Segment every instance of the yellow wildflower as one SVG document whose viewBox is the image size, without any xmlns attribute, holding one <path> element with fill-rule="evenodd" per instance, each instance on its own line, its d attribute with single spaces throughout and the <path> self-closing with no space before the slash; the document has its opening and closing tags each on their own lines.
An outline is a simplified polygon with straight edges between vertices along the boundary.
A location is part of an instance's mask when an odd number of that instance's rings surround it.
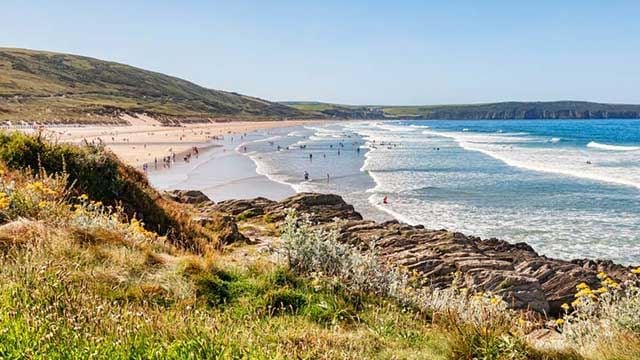
<svg viewBox="0 0 640 360">
<path fill-rule="evenodd" d="M 570 307 L 567 303 L 563 303 L 561 306 L 562 309 L 566 311 L 568 311 Z"/>
<path fill-rule="evenodd" d="M 560 326 L 564 324 L 565 320 L 561 318 L 557 319 L 556 318 L 555 324 L 556 322 L 556 325 Z"/>
<path fill-rule="evenodd" d="M 601 283 L 605 286 L 612 288 L 618 288 L 619 286 L 619 284 L 610 278 L 607 278 Z"/>
<path fill-rule="evenodd" d="M 578 290 L 582 290 L 590 288 L 589 287 L 586 283 L 582 282 L 580 283 L 576 286 L 577 291 Z"/>
<path fill-rule="evenodd" d="M 88 196 L 87 194 L 83 194 L 79 196 L 78 199 L 82 201 L 84 201 L 88 200 Z"/>
<path fill-rule="evenodd" d="M 2 192 L 0 192 L 0 209 L 4 209 L 8 208 L 10 203 L 10 199 L 9 197 L 6 193 Z"/>
<path fill-rule="evenodd" d="M 45 201 L 41 201 L 38 203 L 38 207 L 41 209 L 45 208 L 47 206 L 47 202 Z"/>
<path fill-rule="evenodd" d="M 606 279 L 608 277 L 606 273 L 602 272 L 599 272 L 597 275 L 598 278 L 602 280 Z"/>
<path fill-rule="evenodd" d="M 630 271 L 634 274 L 640 275 L 640 267 L 639 267 L 637 268 L 636 268 Z"/>
<path fill-rule="evenodd" d="M 592 297 L 594 296 L 593 291 L 589 288 L 588 287 L 582 289 L 575 294 L 575 298 L 586 297 Z"/>
<path fill-rule="evenodd" d="M 55 191 L 46 186 L 43 182 L 39 181 L 35 181 L 35 182 L 29 184 L 25 187 L 29 190 L 35 191 L 46 195 L 55 195 L 56 193 Z"/>
</svg>

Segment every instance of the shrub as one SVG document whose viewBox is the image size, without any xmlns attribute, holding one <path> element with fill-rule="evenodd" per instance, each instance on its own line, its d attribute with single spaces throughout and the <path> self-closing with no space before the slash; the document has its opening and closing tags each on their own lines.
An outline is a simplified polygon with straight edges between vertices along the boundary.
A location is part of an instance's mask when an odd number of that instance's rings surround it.
<svg viewBox="0 0 640 360">
<path fill-rule="evenodd" d="M 269 311 L 275 314 L 284 313 L 296 313 L 307 304 L 307 301 L 305 295 L 299 291 L 286 288 L 282 288 L 280 289 L 272 290 L 265 295 L 266 305 Z"/>
<path fill-rule="evenodd" d="M 298 219 L 293 211 L 289 211 L 281 228 L 284 251 L 289 267 L 294 271 L 298 273 L 333 277 L 348 285 L 350 290 L 374 293 L 380 295 L 401 298 L 404 290 L 408 288 L 410 278 L 409 274 L 396 269 L 383 266 L 376 257 L 374 247 L 368 253 L 363 253 L 349 245 L 338 242 L 335 230 L 327 231 L 318 228 L 314 228 L 308 218 Z"/>
<path fill-rule="evenodd" d="M 207 303 L 212 306 L 216 306 L 228 303 L 232 299 L 228 283 L 213 274 L 202 274 L 195 279 L 196 292 L 196 296 L 205 298 Z"/>
<path fill-rule="evenodd" d="M 65 176 L 67 181 L 66 185 L 74 196 L 86 195 L 90 199 L 112 207 L 119 206 L 128 217 L 137 218 L 144 222 L 146 228 L 169 237 L 175 244 L 192 250 L 203 251 L 209 243 L 216 242 L 218 238 L 214 231 L 206 229 L 193 221 L 190 212 L 184 208 L 164 198 L 150 186 L 144 174 L 121 162 L 116 155 L 104 149 L 103 146 L 86 144 L 82 146 L 52 143 L 44 139 L 41 135 L 33 136 L 17 133 L 0 132 L 0 158 L 10 169 L 30 170 L 33 174 L 44 173 L 54 176 Z M 0 196 L 0 205 L 4 202 Z"/>
<path fill-rule="evenodd" d="M 585 355 L 596 354 L 605 357 L 624 359 L 631 359 L 640 358 L 640 288 L 637 281 L 629 281 L 623 284 L 618 284 L 604 273 L 600 273 L 601 286 L 597 289 L 592 289 L 584 283 L 577 285 L 576 299 L 571 305 L 567 304 L 563 306 L 566 311 L 565 316 L 557 321 L 564 337 L 578 350 Z"/>
</svg>

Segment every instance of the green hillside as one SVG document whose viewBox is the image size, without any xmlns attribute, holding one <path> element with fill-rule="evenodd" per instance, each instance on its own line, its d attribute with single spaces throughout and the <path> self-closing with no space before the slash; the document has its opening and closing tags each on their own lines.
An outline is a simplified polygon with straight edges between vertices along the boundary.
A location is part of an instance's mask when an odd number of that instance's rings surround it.
<svg viewBox="0 0 640 360">
<path fill-rule="evenodd" d="M 0 120 L 23 121 L 43 121 L 78 122 L 117 121 L 119 114 L 147 112 L 165 121 L 176 119 L 184 121 L 232 116 L 236 118 L 278 118 L 299 117 L 303 115 L 300 111 L 284 105 L 234 93 L 208 89 L 178 78 L 121 64 L 80 56 L 32 50 L 0 48 Z"/>
<path fill-rule="evenodd" d="M 552 102 L 506 102 L 479 104 L 436 105 L 422 106 L 381 106 L 375 105 L 363 106 L 341 105 L 316 102 L 284 102 L 283 104 L 308 112 L 312 113 L 316 116 L 327 116 L 333 118 L 360 119 L 396 119 L 453 120 L 500 119 L 592 119 L 615 118 L 640 118 L 640 105 L 616 104 L 607 104 L 577 101 L 556 101 Z"/>
</svg>

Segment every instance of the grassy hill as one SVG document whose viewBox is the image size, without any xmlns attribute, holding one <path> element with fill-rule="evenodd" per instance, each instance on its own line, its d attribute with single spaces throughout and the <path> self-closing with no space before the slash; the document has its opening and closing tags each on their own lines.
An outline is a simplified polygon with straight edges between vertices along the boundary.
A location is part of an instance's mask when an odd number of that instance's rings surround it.
<svg viewBox="0 0 640 360">
<path fill-rule="evenodd" d="M 146 112 L 166 121 L 173 119 L 194 120 L 225 117 L 244 118 L 283 118 L 304 116 L 302 112 L 287 106 L 252 97 L 229 92 L 208 89 L 178 78 L 121 64 L 80 56 L 32 50 L 0 48 L 0 121 L 39 121 L 82 122 L 115 121 L 120 113 Z"/>
<path fill-rule="evenodd" d="M 441 105 L 417 106 L 363 106 L 341 105 L 316 102 L 284 102 L 284 104 L 312 114 L 318 117 L 325 116 L 336 118 L 359 119 L 397 119 L 454 120 L 497 119 L 591 119 L 614 118 L 640 118 L 640 105 L 618 104 L 607 104 L 577 101 L 556 101 L 554 102 L 507 102 L 480 104 Z"/>
</svg>

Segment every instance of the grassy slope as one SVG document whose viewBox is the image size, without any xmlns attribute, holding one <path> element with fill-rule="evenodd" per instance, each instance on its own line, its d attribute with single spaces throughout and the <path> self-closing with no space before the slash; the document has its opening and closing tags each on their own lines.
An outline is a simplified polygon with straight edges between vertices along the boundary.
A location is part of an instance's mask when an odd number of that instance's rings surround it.
<svg viewBox="0 0 640 360">
<path fill-rule="evenodd" d="M 214 251 L 198 251 L 144 229 L 139 222 L 130 219 L 123 209 L 109 208 L 94 199 L 103 195 L 88 178 L 77 178 L 77 165 L 70 165 L 70 173 L 60 172 L 54 160 L 64 154 L 71 164 L 83 159 L 90 164 L 118 161 L 94 148 L 80 149 L 65 145 L 41 144 L 39 140 L 16 134 L 3 136 L 0 146 L 0 307 L 0 358 L 93 358 L 116 359 L 147 358 L 256 358 L 263 359 L 314 358 L 376 358 L 455 359 L 486 355 L 497 359 L 500 353 L 521 354 L 518 358 L 561 359 L 559 355 L 533 352 L 519 343 L 506 343 L 498 338 L 477 334 L 468 342 L 460 331 L 435 325 L 430 315 L 402 305 L 392 299 L 352 290 L 338 281 L 295 273 L 256 245 L 236 244 Z M 273 224 L 262 221 L 241 224 L 245 230 L 273 232 Z M 102 198 L 105 202 L 135 203 L 135 193 L 129 192 Z M 34 152 L 38 152 L 47 171 L 26 170 Z M 102 181 L 125 183 L 131 175 L 121 170 Z M 186 229 L 189 221 L 183 217 L 174 217 Z M 68 190 L 74 179 L 82 191 Z M 184 212 L 190 212 L 191 206 L 176 204 Z M 108 188 L 117 189 L 123 184 L 111 184 Z M 190 233 L 184 241 L 196 240 Z M 141 191 L 150 191 L 143 182 Z M 159 202 L 157 206 L 166 209 L 166 204 Z"/>
<path fill-rule="evenodd" d="M 108 119 L 120 112 L 149 112 L 163 117 L 202 118 L 231 116 L 238 117 L 264 117 L 277 118 L 302 116 L 301 112 L 284 105 L 234 93 L 207 89 L 181 79 L 121 64 L 80 56 L 29 50 L 0 48 L 0 120 L 28 120 L 95 121 Z"/>
<path fill-rule="evenodd" d="M 640 105 L 618 104 L 606 104 L 576 101 L 556 101 L 554 102 L 507 102 L 479 104 L 436 105 L 422 106 L 363 106 L 343 105 L 314 102 L 284 102 L 286 105 L 321 116 L 325 115 L 348 118 L 397 119 L 407 118 L 426 119 L 509 119 L 542 118 L 640 118 Z"/>
</svg>

